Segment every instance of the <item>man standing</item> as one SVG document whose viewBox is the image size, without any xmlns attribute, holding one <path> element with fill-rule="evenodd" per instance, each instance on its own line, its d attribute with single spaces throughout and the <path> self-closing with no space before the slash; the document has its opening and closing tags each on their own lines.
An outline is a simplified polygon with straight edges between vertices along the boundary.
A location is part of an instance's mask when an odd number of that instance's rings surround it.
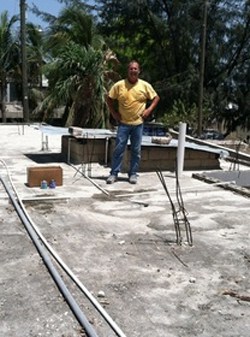
<svg viewBox="0 0 250 337">
<path fill-rule="evenodd" d="M 140 64 L 136 61 L 131 61 L 128 66 L 127 78 L 119 81 L 112 86 L 108 94 L 107 103 L 110 111 L 113 117 L 118 123 L 118 128 L 115 147 L 113 155 L 110 175 L 107 180 L 108 185 L 116 181 L 121 168 L 122 161 L 129 137 L 130 138 L 131 148 L 130 168 L 128 174 L 130 184 L 137 184 L 137 175 L 141 154 L 141 146 L 143 130 L 143 122 L 152 112 L 157 105 L 160 99 L 153 87 L 147 82 L 139 79 L 140 69 Z M 115 108 L 114 102 L 118 100 L 118 112 Z M 151 102 L 149 106 L 146 106 L 148 101 Z"/>
</svg>

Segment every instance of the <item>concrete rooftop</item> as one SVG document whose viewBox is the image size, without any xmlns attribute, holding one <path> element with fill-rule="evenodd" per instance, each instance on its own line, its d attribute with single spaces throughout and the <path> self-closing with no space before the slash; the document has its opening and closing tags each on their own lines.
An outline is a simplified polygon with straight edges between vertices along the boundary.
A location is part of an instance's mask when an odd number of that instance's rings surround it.
<svg viewBox="0 0 250 337">
<path fill-rule="evenodd" d="M 187 245 L 184 227 L 182 228 L 183 244 L 177 246 L 171 207 L 161 182 L 155 172 L 140 173 L 137 185 L 130 185 L 125 174 L 121 175 L 119 181 L 112 185 L 105 184 L 110 169 L 94 163 L 85 167 L 69 165 L 61 161 L 61 135 L 48 136 L 48 150 L 43 150 L 42 135 L 37 125 L 0 125 L 1 152 L 0 175 L 12 192 L 10 178 L 31 221 L 43 236 L 48 244 L 72 272 L 120 329 L 120 336 L 135 337 L 213 337 L 248 337 L 250 329 L 250 290 L 249 286 L 250 272 L 250 236 L 249 232 L 250 216 L 249 198 L 229 190 L 192 178 L 192 172 L 184 171 L 180 178 L 180 185 L 187 218 L 192 228 L 193 246 Z M 68 337 L 85 336 L 84 331 L 60 293 L 1 184 L 0 191 L 0 295 L 0 337 L 52 336 L 57 337 Z M 101 337 L 110 337 L 118 335 L 108 324 L 55 261 L 51 258 L 52 262 L 97 335 Z M 27 168 L 40 165 L 60 165 L 63 170 L 63 185 L 52 189 L 31 188 L 27 186 Z M 162 172 L 175 207 L 179 210 L 176 198 L 176 180 L 173 172 Z M 221 159 L 221 171 L 228 170 L 228 163 Z M 241 165 L 240 170 L 245 171 L 249 169 Z"/>
</svg>

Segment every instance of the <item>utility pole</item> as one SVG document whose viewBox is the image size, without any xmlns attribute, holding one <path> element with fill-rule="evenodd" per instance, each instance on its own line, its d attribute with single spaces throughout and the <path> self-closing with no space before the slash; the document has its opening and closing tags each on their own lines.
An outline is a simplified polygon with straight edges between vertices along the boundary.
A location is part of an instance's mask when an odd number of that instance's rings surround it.
<svg viewBox="0 0 250 337">
<path fill-rule="evenodd" d="M 203 11 L 203 18 L 202 31 L 201 42 L 200 63 L 200 70 L 199 87 L 198 108 L 198 136 L 201 136 L 202 131 L 203 117 L 203 103 L 204 83 L 204 75 L 205 63 L 206 47 L 206 43 L 207 23 L 207 15 L 208 1 L 204 0 Z"/>
<path fill-rule="evenodd" d="M 20 0 L 20 17 L 21 37 L 21 45 L 22 65 L 22 96 L 23 110 L 24 122 L 29 122 L 29 110 L 28 93 L 28 89 L 27 68 L 27 62 L 26 41 L 26 11 L 26 5 L 25 0 Z"/>
</svg>

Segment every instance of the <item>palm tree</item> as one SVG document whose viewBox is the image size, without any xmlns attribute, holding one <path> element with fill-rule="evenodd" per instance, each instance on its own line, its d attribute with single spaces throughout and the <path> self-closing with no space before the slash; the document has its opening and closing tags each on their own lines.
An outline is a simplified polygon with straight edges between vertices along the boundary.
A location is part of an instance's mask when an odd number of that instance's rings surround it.
<svg viewBox="0 0 250 337">
<path fill-rule="evenodd" d="M 60 57 L 47 66 L 47 76 L 49 79 L 51 90 L 50 94 L 45 101 L 50 108 L 54 108 L 55 104 L 59 102 L 67 107 L 67 113 L 65 125 L 68 126 L 70 125 L 90 127 L 106 127 L 108 123 L 108 117 L 105 111 L 106 104 L 105 103 L 106 87 L 105 85 L 107 72 L 105 71 L 106 63 L 111 59 L 100 50 L 96 50 L 92 47 L 86 48 L 72 42 L 69 42 L 61 52 Z"/>
<path fill-rule="evenodd" d="M 61 106 L 65 106 L 65 126 L 72 125 L 90 127 L 106 127 L 108 123 L 108 118 L 105 101 L 106 87 L 108 74 L 112 73 L 112 61 L 117 60 L 114 56 L 107 48 L 101 37 L 96 33 L 92 18 L 83 7 L 73 6 L 65 9 L 61 12 L 58 18 L 51 27 L 51 36 L 47 45 L 50 47 L 53 60 L 45 66 L 45 73 L 49 81 L 49 94 L 43 103 L 42 109 L 46 110 L 46 114 L 50 114 L 55 107 Z"/>
<path fill-rule="evenodd" d="M 6 122 L 7 118 L 6 113 L 6 100 L 7 82 L 13 73 L 14 66 L 13 63 L 13 56 L 15 55 L 14 51 L 17 47 L 16 41 L 12 33 L 12 28 L 14 24 L 18 19 L 18 17 L 14 16 L 8 21 L 8 11 L 3 11 L 0 15 L 0 97 L 1 101 L 2 121 Z"/>
<path fill-rule="evenodd" d="M 48 53 L 45 42 L 46 38 L 46 32 L 39 27 L 31 23 L 26 23 L 27 31 L 27 37 L 26 41 L 27 47 L 27 65 L 29 88 L 29 105 L 32 110 L 36 109 L 41 103 L 45 96 L 43 85 L 43 67 L 46 63 Z"/>
<path fill-rule="evenodd" d="M 46 62 L 45 60 L 46 56 L 46 52 L 44 40 L 44 34 L 42 30 L 37 26 L 31 23 L 27 23 L 27 55 L 29 79 L 31 86 L 35 86 L 41 89 L 42 87 L 42 67 Z"/>
</svg>

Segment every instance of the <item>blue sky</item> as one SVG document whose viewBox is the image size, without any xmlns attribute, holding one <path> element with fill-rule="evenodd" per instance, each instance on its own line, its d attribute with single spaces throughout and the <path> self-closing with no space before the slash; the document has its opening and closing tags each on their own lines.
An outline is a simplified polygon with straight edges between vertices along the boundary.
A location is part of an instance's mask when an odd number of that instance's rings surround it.
<svg viewBox="0 0 250 337">
<path fill-rule="evenodd" d="M 63 7 L 62 3 L 61 5 L 57 0 L 26 0 L 26 4 L 31 7 L 33 3 L 34 4 L 42 11 L 53 14 L 53 15 L 57 15 L 59 12 Z M 14 15 L 18 15 L 20 12 L 20 0 L 0 0 L 0 13 L 7 9 L 8 12 L 10 17 Z M 32 11 L 27 10 L 27 15 L 26 20 L 35 24 L 43 26 L 46 26 L 46 23 L 42 22 L 38 17 L 31 12 Z"/>
</svg>

